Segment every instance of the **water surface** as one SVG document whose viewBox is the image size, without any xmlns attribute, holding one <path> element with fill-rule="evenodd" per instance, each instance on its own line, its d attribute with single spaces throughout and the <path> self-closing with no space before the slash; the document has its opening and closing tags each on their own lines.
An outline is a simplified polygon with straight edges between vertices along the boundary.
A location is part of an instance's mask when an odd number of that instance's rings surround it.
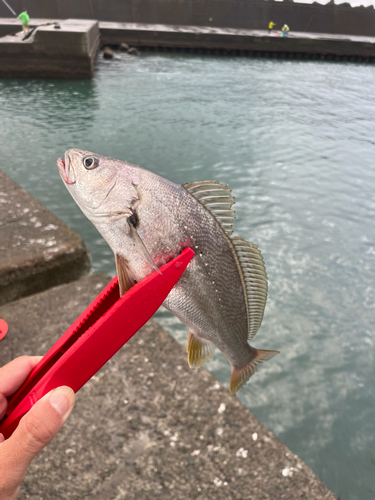
<svg viewBox="0 0 375 500">
<path fill-rule="evenodd" d="M 375 103 L 374 99 L 375 67 L 369 65 L 341 64 L 186 55 L 146 54 L 137 59 L 121 53 L 116 61 L 99 60 L 93 81 L 0 80 L 0 124 L 1 140 L 0 167 L 82 236 L 93 257 L 93 270 L 115 274 L 114 258 L 108 246 L 76 206 L 59 178 L 55 161 L 67 148 L 76 147 L 123 159 L 150 168 L 178 183 L 202 179 L 217 179 L 230 185 L 236 197 L 236 234 L 259 245 L 265 260 L 269 281 L 269 297 L 262 326 L 253 343 L 258 348 L 281 350 L 281 354 L 266 363 L 238 395 L 245 405 L 299 456 L 344 500 L 373 500 L 375 496 L 375 366 L 374 362 L 375 262 L 374 216 L 375 212 Z M 158 313 L 158 320 L 183 344 L 186 340 L 186 328 L 165 310 Z M 227 387 L 231 370 L 225 358 L 219 353 L 206 366 Z"/>
</svg>

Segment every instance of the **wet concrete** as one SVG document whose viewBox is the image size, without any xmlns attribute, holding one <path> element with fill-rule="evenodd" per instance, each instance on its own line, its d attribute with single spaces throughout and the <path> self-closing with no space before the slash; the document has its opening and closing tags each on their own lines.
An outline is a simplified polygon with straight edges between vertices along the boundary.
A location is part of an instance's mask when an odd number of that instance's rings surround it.
<svg viewBox="0 0 375 500">
<path fill-rule="evenodd" d="M 13 300 L 38 292 L 50 287 L 77 279 L 90 270 L 90 258 L 82 239 L 64 223 L 56 217 L 34 198 L 20 187 L 0 170 L 0 305 Z"/>
<path fill-rule="evenodd" d="M 38 20 L 38 28 L 27 40 L 23 40 L 24 36 L 19 21 L 12 19 L 3 19 L 0 23 L 0 33 L 8 33 L 0 39 L 0 77 L 58 78 L 92 78 L 94 69 L 94 63 L 99 45 L 99 30 L 97 21 L 68 19 L 58 21 L 59 29 L 52 23 L 56 20 Z M 29 24 L 31 28 L 36 25 L 35 20 Z"/>
<path fill-rule="evenodd" d="M 333 500 L 337 499 L 308 467 L 255 418 L 235 397 L 231 396 L 205 369 L 191 370 L 187 367 L 186 352 L 152 319 L 79 391 L 75 409 L 60 434 L 33 462 L 21 487 L 20 500 L 33 499 L 76 500 L 80 499 L 103 500 L 189 499 L 314 500 Z M 0 364 L 22 354 L 44 354 L 48 349 L 108 282 L 110 278 L 103 275 L 92 275 L 1 307 L 0 316 L 9 323 L 8 336 L 0 342 Z"/>
</svg>

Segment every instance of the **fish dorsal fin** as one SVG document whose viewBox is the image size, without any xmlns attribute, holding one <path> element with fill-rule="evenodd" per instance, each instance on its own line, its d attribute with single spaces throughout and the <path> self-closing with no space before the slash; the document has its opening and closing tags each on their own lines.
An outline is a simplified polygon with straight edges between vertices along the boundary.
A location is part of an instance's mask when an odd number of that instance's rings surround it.
<svg viewBox="0 0 375 500">
<path fill-rule="evenodd" d="M 235 218 L 235 211 L 231 208 L 234 203 L 234 198 L 231 194 L 231 191 L 226 184 L 222 184 L 215 180 L 207 180 L 205 181 L 198 181 L 183 184 L 182 187 L 186 189 L 216 220 L 220 225 L 224 232 L 230 237 L 233 232 L 233 222 Z"/>
<path fill-rule="evenodd" d="M 268 292 L 267 277 L 263 259 L 259 249 L 256 245 L 248 242 L 238 237 L 232 237 L 231 240 L 237 259 L 239 263 L 246 292 L 246 298 L 248 314 L 248 340 L 251 340 L 257 332 L 262 322 Z"/>
</svg>

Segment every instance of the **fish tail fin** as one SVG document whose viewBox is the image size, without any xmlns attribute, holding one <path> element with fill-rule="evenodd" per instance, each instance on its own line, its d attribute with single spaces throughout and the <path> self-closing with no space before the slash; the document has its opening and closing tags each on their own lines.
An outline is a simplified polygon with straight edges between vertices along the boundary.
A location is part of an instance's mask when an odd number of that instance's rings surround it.
<svg viewBox="0 0 375 500">
<path fill-rule="evenodd" d="M 204 364 L 208 360 L 213 356 L 214 350 L 214 346 L 209 342 L 204 341 L 197 338 L 189 329 L 188 335 L 187 346 L 186 350 L 188 354 L 188 363 L 191 368 L 195 367 L 197 368 Z"/>
<path fill-rule="evenodd" d="M 274 357 L 279 351 L 264 350 L 260 350 L 254 349 L 255 355 L 250 363 L 241 368 L 232 368 L 232 372 L 230 380 L 230 385 L 229 389 L 231 394 L 235 394 L 249 379 L 257 370 L 257 365 Z"/>
</svg>

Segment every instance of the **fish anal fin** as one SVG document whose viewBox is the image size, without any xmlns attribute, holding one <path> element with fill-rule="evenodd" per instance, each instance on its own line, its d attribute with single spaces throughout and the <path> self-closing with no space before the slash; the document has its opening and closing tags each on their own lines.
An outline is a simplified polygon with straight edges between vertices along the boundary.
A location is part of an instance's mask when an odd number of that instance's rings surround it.
<svg viewBox="0 0 375 500">
<path fill-rule="evenodd" d="M 270 359 L 280 352 L 279 351 L 263 350 L 259 350 L 255 349 L 255 356 L 250 363 L 241 368 L 232 368 L 232 372 L 230 380 L 230 385 L 229 389 L 231 394 L 235 394 L 249 379 L 257 370 L 257 365 L 262 363 Z"/>
<path fill-rule="evenodd" d="M 130 275 L 127 263 L 125 259 L 120 254 L 115 254 L 116 267 L 117 271 L 118 280 L 120 291 L 120 296 L 121 296 L 134 285 L 135 282 Z"/>
<path fill-rule="evenodd" d="M 191 368 L 195 367 L 197 368 L 204 364 L 208 360 L 213 356 L 214 352 L 214 347 L 212 343 L 200 340 L 194 334 L 189 331 L 188 334 L 187 346 L 188 360 L 189 365 Z"/>
</svg>

